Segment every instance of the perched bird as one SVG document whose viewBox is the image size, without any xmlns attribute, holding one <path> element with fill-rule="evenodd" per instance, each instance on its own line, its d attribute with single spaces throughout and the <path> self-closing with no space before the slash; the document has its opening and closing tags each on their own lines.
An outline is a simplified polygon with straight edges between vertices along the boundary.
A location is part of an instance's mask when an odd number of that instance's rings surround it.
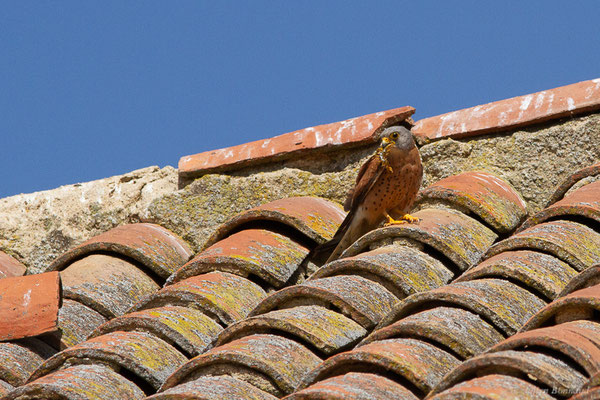
<svg viewBox="0 0 600 400">
<path fill-rule="evenodd" d="M 331 240 L 318 246 L 313 252 L 313 258 L 322 259 L 328 254 L 327 262 L 337 259 L 343 251 L 364 234 L 377 227 L 385 221 L 389 224 L 414 223 L 419 219 L 408 214 L 421 185 L 423 170 L 420 156 L 410 131 L 402 126 L 395 126 L 384 129 L 380 135 L 381 144 L 375 153 L 361 167 L 358 173 L 355 186 L 348 194 L 344 207 L 348 214 Z"/>
</svg>

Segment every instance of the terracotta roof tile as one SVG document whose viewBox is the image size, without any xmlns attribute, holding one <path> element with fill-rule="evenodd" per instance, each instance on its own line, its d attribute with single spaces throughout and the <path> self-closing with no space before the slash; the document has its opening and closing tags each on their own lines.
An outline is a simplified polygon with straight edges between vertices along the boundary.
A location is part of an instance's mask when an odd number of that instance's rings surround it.
<svg viewBox="0 0 600 400">
<path fill-rule="evenodd" d="M 392 380 L 382 376 L 370 373 L 356 373 L 352 372 L 340 376 L 336 376 L 319 382 L 307 388 L 294 393 L 284 398 L 286 400 L 345 400 L 349 399 L 358 400 L 383 400 L 394 399 L 417 400 L 418 398 L 411 392 L 402 386 Z"/>
<path fill-rule="evenodd" d="M 417 311 L 430 308 L 441 303 L 450 306 L 466 309 L 477 314 L 507 336 L 515 333 L 535 312 L 547 304 L 531 293 L 510 282 L 499 279 L 479 279 L 474 281 L 458 282 L 425 292 L 415 294 L 398 303 L 393 311 L 381 322 L 379 326 L 386 326 Z"/>
<path fill-rule="evenodd" d="M 75 365 L 54 372 L 26 385 L 16 389 L 3 399 L 10 400 L 45 399 L 53 400 L 64 399 L 88 399 L 109 400 L 124 399 L 133 400 L 146 398 L 144 392 L 133 383 L 123 377 L 112 369 L 101 364 L 93 365 Z"/>
<path fill-rule="evenodd" d="M 551 400 L 556 399 L 545 391 L 532 384 L 513 376 L 490 374 L 461 383 L 445 391 L 430 398 L 432 400 L 450 400 L 470 398 L 481 400 Z"/>
<path fill-rule="evenodd" d="M 600 109 L 600 79 L 581 82 L 544 91 L 494 102 L 427 118 L 417 121 L 412 131 L 416 135 L 429 140 L 450 137 L 465 137 L 506 130 L 592 111 Z"/>
<path fill-rule="evenodd" d="M 476 264 L 491 245 L 497 237 L 497 235 L 477 221 L 457 211 L 438 209 L 425 209 L 412 214 L 422 220 L 417 224 L 394 225 L 374 230 L 364 235 L 353 244 L 343 253 L 342 257 L 354 256 L 378 243 L 387 243 L 401 238 L 411 240 L 431 247 L 452 261 L 454 271 L 463 271 Z"/>
<path fill-rule="evenodd" d="M 15 389 L 14 388 L 14 387 L 8 383 L 2 380 L 0 380 L 0 396 L 2 396 L 6 395 Z"/>
<path fill-rule="evenodd" d="M 551 205 L 560 200 L 579 182 L 587 178 L 591 177 L 600 176 L 600 162 L 587 167 L 578 170 L 572 174 L 559 185 L 555 191 L 551 196 L 548 202 L 547 206 Z"/>
<path fill-rule="evenodd" d="M 544 209 L 528 219 L 519 230 L 523 230 L 545 221 L 558 218 L 567 219 L 571 217 L 583 217 L 600 223 L 600 180 L 586 185 L 574 191 L 562 199 Z"/>
<path fill-rule="evenodd" d="M 416 208 L 421 202 L 426 204 L 437 201 L 447 202 L 454 208 L 467 211 L 476 215 L 492 229 L 500 233 L 512 232 L 522 221 L 527 216 L 526 204 L 520 196 L 508 183 L 492 174 L 480 171 L 472 171 L 456 175 L 437 181 L 420 192 L 417 201 Z"/>
<path fill-rule="evenodd" d="M 361 344 L 366 344 L 377 341 L 394 338 L 418 338 L 438 346 L 462 360 L 482 352 L 505 338 L 500 331 L 476 314 L 465 309 L 442 306 L 433 308 L 413 314 L 399 320 L 390 325 L 377 330 L 367 337 Z"/>
<path fill-rule="evenodd" d="M 20 276 L 0 279 L 0 314 L 3 321 L 0 325 L 0 340 L 5 341 L 40 335 L 58 330 L 58 313 L 60 302 L 60 278 L 57 272 L 26 276 Z"/>
<path fill-rule="evenodd" d="M 248 165 L 260 163 L 272 159 L 278 160 L 318 148 L 349 145 L 365 142 L 374 142 L 376 139 L 375 135 L 385 128 L 403 121 L 410 117 L 415 112 L 413 107 L 403 107 L 359 117 L 339 122 L 312 127 L 288 133 L 268 139 L 257 141 L 223 149 L 210 151 L 180 158 L 178 167 L 180 176 L 196 176 L 210 172 L 237 169 Z"/>
<path fill-rule="evenodd" d="M 168 230 L 158 225 L 146 223 L 139 223 L 119 226 L 92 238 L 59 257 L 46 269 L 50 271 L 62 270 L 68 267 L 74 260 L 79 259 L 89 254 L 100 252 L 104 253 L 108 252 L 118 256 L 126 257 L 136 261 L 143 267 L 151 271 L 161 278 L 165 279 L 187 261 L 193 254 L 190 248 L 184 241 Z"/>
<path fill-rule="evenodd" d="M 337 312 L 315 305 L 302 305 L 268 312 L 245 319 L 226 328 L 219 336 L 216 346 L 220 346 L 237 339 L 254 334 L 265 333 L 271 333 L 275 334 L 283 332 L 286 337 L 294 339 L 320 355 L 329 355 L 342 349 L 351 347 L 366 335 L 365 329 L 352 320 Z"/>
<path fill-rule="evenodd" d="M 67 268 L 60 272 L 63 283 L 64 297 L 75 300 L 93 309 L 108 319 L 121 315 L 143 298 L 159 290 L 160 286 L 155 281 L 136 266 L 122 259 L 102 254 L 91 254 L 70 264 Z"/>
<path fill-rule="evenodd" d="M 323 198 L 304 196 L 306 197 L 293 197 L 276 200 L 250 209 L 242 212 L 221 225 L 207 241 L 206 247 L 210 246 L 232 234 L 238 230 L 243 229 L 244 225 L 260 223 L 266 224 L 273 223 L 284 225 L 295 230 L 315 242 L 320 243 L 330 239 L 334 234 L 346 215 L 339 205 Z"/>
<path fill-rule="evenodd" d="M 93 309 L 81 303 L 67 298 L 63 298 L 62 305 L 59 311 L 59 325 L 62 334 L 60 340 L 62 349 L 78 344 L 85 340 L 95 328 L 107 321 L 107 318 Z"/>
<path fill-rule="evenodd" d="M 242 380 L 226 375 L 219 375 L 215 376 L 202 376 L 192 381 L 184 383 L 147 398 L 147 400 L 222 400 L 226 399 L 247 400 L 275 400 L 278 398 L 273 396 Z"/>
<path fill-rule="evenodd" d="M 563 289 L 559 296 L 561 297 L 569 294 L 578 290 L 586 288 L 600 284 L 600 264 L 598 264 L 593 266 L 586 269 L 573 278 L 569 280 Z"/>
<path fill-rule="evenodd" d="M 0 342 L 0 380 L 8 383 L 13 386 L 19 386 L 26 382 L 30 375 L 44 361 L 44 357 L 31 349 L 19 341 L 17 342 Z"/>
<path fill-rule="evenodd" d="M 558 324 L 570 321 L 588 319 L 592 316 L 595 310 L 600 310 L 600 284 L 575 291 L 557 299 L 540 310 L 522 327 L 522 331 L 530 330 L 541 327 Z"/>
<path fill-rule="evenodd" d="M 266 294 L 258 285 L 242 277 L 222 272 L 213 272 L 195 276 L 165 287 L 137 305 L 132 311 L 136 311 L 170 305 L 174 305 L 197 308 L 221 325 L 228 325 L 246 316 Z"/>
<path fill-rule="evenodd" d="M 577 275 L 577 271 L 572 268 L 566 263 L 551 255 L 529 250 L 518 250 L 516 251 L 505 251 L 489 258 L 467 271 L 455 281 L 459 282 L 485 278 L 500 278 L 518 283 L 545 300 L 551 300 L 557 297 L 569 281 Z"/>
<path fill-rule="evenodd" d="M 0 250 L 0 279 L 8 277 L 20 276 L 24 275 L 26 271 L 26 267 L 22 263 L 11 256 Z"/>
<path fill-rule="evenodd" d="M 438 260 L 419 250 L 405 246 L 394 245 L 381 247 L 358 255 L 337 260 L 323 266 L 310 276 L 308 281 L 332 276 L 345 275 L 355 275 L 363 277 L 379 284 L 384 287 L 397 298 L 402 299 L 413 293 L 432 289 L 448 283 L 453 278 L 453 273 Z"/>
<path fill-rule="evenodd" d="M 30 377 L 30 381 L 34 381 L 68 365 L 87 364 L 105 364 L 114 365 L 116 369 L 124 369 L 132 373 L 131 380 L 142 388 L 148 386 L 157 390 L 164 381 L 175 369 L 186 361 L 185 357 L 173 347 L 152 335 L 142 332 L 113 332 L 108 334 L 91 339 L 62 351 L 45 361 Z"/>
<path fill-rule="evenodd" d="M 552 221 L 535 225 L 512 236 L 492 246 L 487 253 L 487 258 L 505 251 L 523 249 L 538 250 L 545 253 L 549 253 L 568 263 L 579 272 L 600 261 L 600 234 L 587 226 L 572 221 Z"/>
<path fill-rule="evenodd" d="M 247 229 L 233 234 L 219 241 L 200 253 L 174 273 L 169 279 L 169 283 L 177 282 L 189 277 L 216 270 L 231 273 L 245 277 L 251 276 L 256 277 L 275 288 L 282 287 L 294 274 L 310 250 L 281 234 L 261 229 Z"/>
<path fill-rule="evenodd" d="M 565 392 L 571 389 L 579 390 L 586 381 L 586 377 L 563 361 L 545 354 L 531 351 L 520 351 L 508 350 L 489 353 L 474 357 L 464 362 L 445 376 L 442 384 L 437 387 L 435 393 L 467 380 L 486 374 L 498 374 L 516 376 L 537 386 L 550 393 L 554 390 L 560 392 Z"/>
<path fill-rule="evenodd" d="M 258 334 L 239 339 L 213 349 L 192 359 L 181 367 L 167 379 L 161 390 L 169 389 L 202 376 L 211 375 L 234 375 L 239 379 L 244 380 L 273 395 L 280 396 L 289 393 L 297 388 L 301 378 L 319 363 L 320 359 L 303 346 L 296 342 L 279 336 L 273 335 Z"/>
<path fill-rule="evenodd" d="M 367 329 L 371 329 L 390 311 L 392 305 L 399 299 L 378 283 L 366 278 L 356 275 L 339 275 L 316 279 L 312 279 L 300 284 L 285 288 L 269 296 L 264 300 L 252 311 L 251 315 L 259 315 L 273 310 L 291 307 L 301 304 L 319 304 L 331 309 L 338 310 Z"/>
<path fill-rule="evenodd" d="M 403 386 L 419 398 L 428 393 L 441 379 L 446 373 L 459 363 L 456 358 L 440 349 L 422 341 L 411 339 L 388 339 L 367 344 L 329 358 L 308 374 L 303 381 L 301 388 L 305 388 L 312 383 L 349 372 L 362 372 L 381 373 L 393 376 L 394 380 L 401 382 Z"/>
<path fill-rule="evenodd" d="M 222 329 L 220 325 L 197 309 L 178 306 L 166 306 L 130 313 L 113 319 L 97 328 L 89 337 L 95 337 L 115 331 L 143 331 L 151 334 L 170 344 L 188 357 L 193 357 L 207 350 Z"/>
</svg>

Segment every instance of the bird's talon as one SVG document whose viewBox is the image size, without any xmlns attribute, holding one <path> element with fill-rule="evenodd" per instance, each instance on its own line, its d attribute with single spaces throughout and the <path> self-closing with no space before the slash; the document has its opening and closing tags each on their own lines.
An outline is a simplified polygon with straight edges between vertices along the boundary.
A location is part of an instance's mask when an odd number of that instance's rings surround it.
<svg viewBox="0 0 600 400">
<path fill-rule="evenodd" d="M 387 222 L 383 225 L 386 226 L 397 225 L 415 223 L 419 223 L 420 219 L 409 214 L 405 214 L 400 218 L 402 219 L 396 220 L 392 218 L 392 217 L 388 215 L 386 216 L 387 220 Z"/>
</svg>

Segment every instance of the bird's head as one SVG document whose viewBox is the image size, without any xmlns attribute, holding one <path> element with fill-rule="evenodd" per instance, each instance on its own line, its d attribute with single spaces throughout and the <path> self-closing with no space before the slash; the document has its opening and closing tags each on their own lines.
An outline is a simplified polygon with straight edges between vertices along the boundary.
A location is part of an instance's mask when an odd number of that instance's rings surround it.
<svg viewBox="0 0 600 400">
<path fill-rule="evenodd" d="M 383 130 L 380 135 L 380 139 L 381 147 L 385 147 L 391 143 L 400 149 L 405 150 L 409 150 L 415 146 L 415 143 L 411 132 L 407 128 L 400 126 L 393 126 Z"/>
</svg>

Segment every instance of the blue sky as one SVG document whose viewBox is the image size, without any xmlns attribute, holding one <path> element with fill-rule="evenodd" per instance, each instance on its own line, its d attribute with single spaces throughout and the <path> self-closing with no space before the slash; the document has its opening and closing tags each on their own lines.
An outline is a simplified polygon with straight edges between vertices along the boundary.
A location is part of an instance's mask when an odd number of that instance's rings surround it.
<svg viewBox="0 0 600 400">
<path fill-rule="evenodd" d="M 600 77 L 600 42 L 599 5 L 597 1 L 257 1 L 6 1 L 0 7 L 0 197 L 54 188 L 63 185 L 111 176 L 152 165 L 176 165 L 181 156 L 269 137 L 307 127 L 406 105 L 416 107 L 415 119 L 585 80 Z"/>
</svg>

